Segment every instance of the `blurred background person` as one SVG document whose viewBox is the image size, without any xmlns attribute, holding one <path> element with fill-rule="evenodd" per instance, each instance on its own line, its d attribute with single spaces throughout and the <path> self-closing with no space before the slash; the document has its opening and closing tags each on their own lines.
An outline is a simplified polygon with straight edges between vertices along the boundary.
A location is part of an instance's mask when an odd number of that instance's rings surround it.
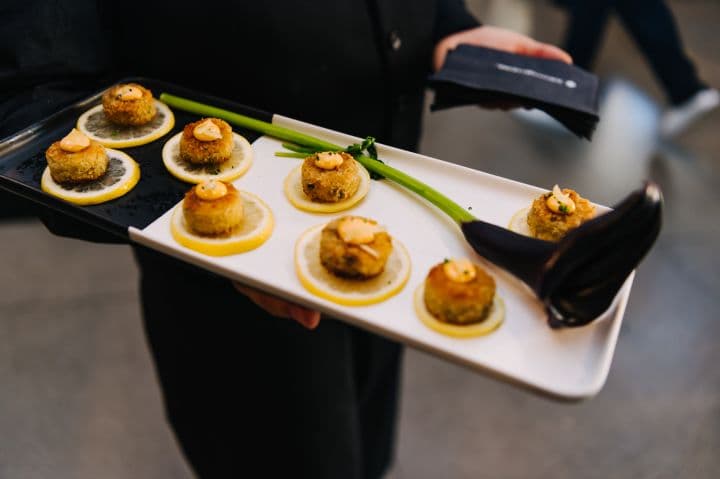
<svg viewBox="0 0 720 479">
<path fill-rule="evenodd" d="M 568 24 L 565 34 L 564 47 L 573 58 L 575 64 L 587 70 L 592 70 L 610 15 L 615 12 L 649 63 L 669 102 L 669 107 L 660 119 L 660 134 L 667 138 L 679 134 L 699 118 L 720 105 L 720 94 L 716 89 L 708 87 L 699 77 L 695 66 L 684 50 L 680 35 L 672 12 L 663 0 L 555 0 L 568 11 Z"/>
</svg>

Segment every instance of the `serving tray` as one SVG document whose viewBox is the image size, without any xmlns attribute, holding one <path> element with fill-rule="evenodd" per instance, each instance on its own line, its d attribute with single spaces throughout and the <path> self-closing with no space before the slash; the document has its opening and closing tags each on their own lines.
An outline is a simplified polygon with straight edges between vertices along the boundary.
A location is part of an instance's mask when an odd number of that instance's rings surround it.
<svg viewBox="0 0 720 479">
<path fill-rule="evenodd" d="M 309 228 L 347 213 L 324 215 L 299 211 L 284 198 L 283 179 L 302 159 L 275 157 L 275 152 L 283 150 L 280 140 L 238 129 L 253 145 L 254 163 L 248 172 L 233 183 L 238 188 L 259 195 L 273 211 L 276 226 L 270 239 L 254 251 L 226 257 L 210 257 L 179 245 L 170 234 L 170 216 L 190 186 L 172 177 L 162 164 L 161 151 L 165 142 L 198 116 L 175 110 L 176 126 L 167 136 L 145 146 L 123 149 L 140 164 L 141 178 L 134 190 L 119 199 L 97 206 L 79 207 L 47 195 L 40 188 L 40 177 L 45 166 L 44 150 L 73 127 L 80 114 L 100 102 L 100 92 L 0 142 L 0 187 L 52 209 L 178 259 L 321 311 L 325 314 L 507 381 L 557 398 L 576 400 L 593 396 L 602 388 L 608 373 L 633 278 L 631 274 L 610 309 L 602 317 L 585 327 L 555 330 L 548 327 L 543 306 L 526 286 L 499 268 L 484 263 L 497 281 L 498 293 L 506 303 L 506 321 L 491 335 L 469 339 L 450 338 L 427 328 L 415 315 L 412 296 L 432 266 L 448 257 L 471 257 L 483 262 L 466 243 L 458 226 L 428 202 L 388 181 L 373 181 L 368 196 L 349 212 L 374 219 L 406 246 L 412 259 L 411 277 L 402 292 L 381 303 L 368 306 L 342 306 L 312 295 L 303 288 L 295 275 L 293 250 L 296 239 Z M 468 207 L 477 218 L 505 227 L 515 212 L 525 207 L 544 190 L 535 187 L 391 147 L 378 145 L 379 158 L 448 194 L 459 204 Z M 150 87 L 155 95 L 166 92 L 219 106 L 278 125 L 288 127 L 337 144 L 354 144 L 360 139 L 278 115 L 273 115 L 151 79 L 132 79 Z"/>
</svg>

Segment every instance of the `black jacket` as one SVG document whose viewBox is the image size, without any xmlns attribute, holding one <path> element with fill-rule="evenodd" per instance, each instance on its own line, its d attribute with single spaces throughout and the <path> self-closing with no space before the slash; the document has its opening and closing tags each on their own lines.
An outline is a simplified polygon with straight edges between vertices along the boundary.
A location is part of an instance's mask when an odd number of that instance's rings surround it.
<svg viewBox="0 0 720 479">
<path fill-rule="evenodd" d="M 418 140 L 423 90 L 435 41 L 450 33 L 478 25 L 459 0 L 425 0 L 403 1 L 360 0 L 239 2 L 143 1 L 80 0 L 72 2 L 17 1 L 3 2 L 0 15 L 0 138 L 123 76 L 136 75 L 166 80 L 262 109 L 362 136 L 374 135 L 382 142 L 413 149 Z"/>
<path fill-rule="evenodd" d="M 359 0 L 239 2 L 151 1 L 78 0 L 71 2 L 30 1 L 4 1 L 0 6 L 0 139 L 125 76 L 144 76 L 172 82 L 262 109 L 360 136 L 375 136 L 380 142 L 414 151 L 419 140 L 424 86 L 435 42 L 448 34 L 478 25 L 461 0 L 425 0 L 403 1 Z M 112 238 L 65 219 L 45 217 L 44 221 L 55 234 L 111 242 Z"/>
</svg>

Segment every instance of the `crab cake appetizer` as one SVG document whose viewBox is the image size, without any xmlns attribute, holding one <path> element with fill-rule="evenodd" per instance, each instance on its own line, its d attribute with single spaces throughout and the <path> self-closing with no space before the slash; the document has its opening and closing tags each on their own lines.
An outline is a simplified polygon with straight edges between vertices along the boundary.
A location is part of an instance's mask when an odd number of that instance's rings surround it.
<svg viewBox="0 0 720 479">
<path fill-rule="evenodd" d="M 426 325 L 442 333 L 460 337 L 469 337 L 485 334 L 497 328 L 504 318 L 504 306 L 496 294 L 496 285 L 494 279 L 479 266 L 466 259 L 454 259 L 435 265 L 428 274 L 424 283 L 416 292 L 415 305 L 417 314 Z"/>
<path fill-rule="evenodd" d="M 213 118 L 205 118 L 185 126 L 182 132 L 175 135 L 166 142 L 162 151 L 163 162 L 168 171 L 177 178 L 185 182 L 198 184 L 211 180 L 230 182 L 238 178 L 247 172 L 253 163 L 253 150 L 251 144 L 242 136 L 234 132 L 229 124 L 221 119 Z"/>
<path fill-rule="evenodd" d="M 176 207 L 171 218 L 171 233 L 176 241 L 186 247 L 211 256 L 224 256 L 240 253 L 254 249 L 263 244 L 271 235 L 274 225 L 273 215 L 268 206 L 257 196 L 247 192 L 238 190 L 231 184 L 216 180 L 209 180 L 193 187 L 186 194 L 181 204 Z"/>
<path fill-rule="evenodd" d="M 544 194 L 535 199 L 530 207 L 517 212 L 510 223 L 510 229 L 522 234 L 547 241 L 560 241 L 567 233 L 595 216 L 595 208 L 587 199 L 583 198 L 575 191 L 571 189 L 561 189 L 556 184 L 552 191 Z"/>
<path fill-rule="evenodd" d="M 59 183 L 76 183 L 96 180 L 105 174 L 108 164 L 108 157 L 104 147 L 98 143 L 89 139 L 86 135 L 73 128 L 71 132 L 61 140 L 53 143 L 47 150 L 45 155 L 52 178 Z"/>
<path fill-rule="evenodd" d="M 302 166 L 302 183 L 303 191 L 312 201 L 328 203 L 335 203 L 351 197 L 357 192 L 360 182 L 358 171 L 360 167 L 350 154 L 343 152 L 320 152 L 305 159 Z"/>
<path fill-rule="evenodd" d="M 86 111 L 78 119 L 76 128 L 95 141 L 108 148 L 126 148 L 143 145 L 156 140 L 171 131 L 174 126 L 174 115 L 168 106 L 153 98 L 150 90 L 136 83 L 114 85 L 102 94 L 102 103 Z"/>
<path fill-rule="evenodd" d="M 234 186 L 220 181 L 210 180 L 194 187 L 186 193 L 183 203 L 183 212 L 186 223 L 190 230 L 200 235 L 215 236 L 227 235 L 240 225 L 243 219 L 243 204 L 238 191 Z"/>
<path fill-rule="evenodd" d="M 118 198 L 132 189 L 138 182 L 140 175 L 139 167 L 133 159 L 123 152 L 106 148 L 89 138 L 74 128 L 67 136 L 51 145 L 46 151 L 47 166 L 41 178 L 41 189 L 51 195 L 79 205 L 92 205 Z"/>
<path fill-rule="evenodd" d="M 571 230 L 579 226 L 586 221 L 593 218 L 595 211 L 594 207 L 587 199 L 583 198 L 575 191 L 571 189 L 561 189 L 556 184 L 552 191 L 541 196 L 534 201 L 527 216 L 527 222 L 532 236 L 549 241 L 559 241 Z"/>
<path fill-rule="evenodd" d="M 179 145 L 180 159 L 195 165 L 218 165 L 228 160 L 233 152 L 234 145 L 232 129 L 228 123 L 220 119 L 214 118 L 207 118 L 189 124 L 184 127 Z"/>
<path fill-rule="evenodd" d="M 360 306 L 378 303 L 387 299 L 401 291 L 410 276 L 411 264 L 409 254 L 401 242 L 393 238 L 373 220 L 355 216 L 346 216 L 334 220 L 327 224 L 316 225 L 303 233 L 296 242 L 295 251 L 295 263 L 296 273 L 302 285 L 311 293 L 338 304 L 350 306 Z"/>
<path fill-rule="evenodd" d="M 337 276 L 346 278 L 365 279 L 379 275 L 384 269 L 386 262 L 392 251 L 392 241 L 390 236 L 371 219 L 353 216 L 346 216 L 330 222 L 322 230 L 320 242 L 320 262 L 329 271 Z"/>
<path fill-rule="evenodd" d="M 328 213 L 342 211 L 352 207 L 365 197 L 369 189 L 370 179 L 369 175 L 363 166 L 358 163 L 351 155 L 345 152 L 333 152 L 329 151 L 314 154 L 306 158 L 302 165 L 292 170 L 286 179 L 284 187 L 286 196 L 291 203 L 301 210 L 320 213 Z"/>
<path fill-rule="evenodd" d="M 479 267 L 468 260 L 449 260 L 432 268 L 426 278 L 424 299 L 426 306 L 433 316 L 443 322 L 460 325 L 480 322 L 486 317 L 488 311 L 492 305 L 496 287 L 494 279 Z"/>
<path fill-rule="evenodd" d="M 136 83 L 114 85 L 103 94 L 102 100 L 103 110 L 108 120 L 118 125 L 131 126 L 138 126 L 148 124 L 155 116 L 157 111 L 151 91 Z"/>
</svg>

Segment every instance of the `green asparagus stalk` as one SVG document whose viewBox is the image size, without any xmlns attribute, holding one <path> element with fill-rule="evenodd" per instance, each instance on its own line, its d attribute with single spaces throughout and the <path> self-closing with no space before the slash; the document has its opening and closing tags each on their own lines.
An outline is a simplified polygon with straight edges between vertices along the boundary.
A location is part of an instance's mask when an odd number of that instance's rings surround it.
<svg viewBox="0 0 720 479">
<path fill-rule="evenodd" d="M 289 149 L 287 144 L 282 145 L 292 153 L 281 153 L 277 156 L 303 157 L 311 151 L 346 151 L 343 147 L 293 130 L 216 107 L 166 93 L 162 93 L 159 98 L 170 107 L 207 117 L 213 117 L 220 118 L 236 126 L 258 132 L 293 144 Z M 428 185 L 394 168 L 364 154 L 356 154 L 355 159 L 371 172 L 382 176 L 414 192 L 432 203 L 458 223 L 473 221 L 475 217 L 450 199 Z"/>
</svg>

